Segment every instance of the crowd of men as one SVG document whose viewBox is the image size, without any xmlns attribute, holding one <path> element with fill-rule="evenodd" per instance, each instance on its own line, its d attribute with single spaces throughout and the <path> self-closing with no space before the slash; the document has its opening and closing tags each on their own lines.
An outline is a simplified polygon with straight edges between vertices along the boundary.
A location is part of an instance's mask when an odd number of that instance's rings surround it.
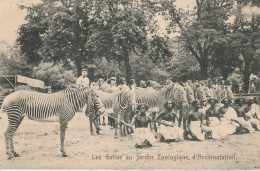
<svg viewBox="0 0 260 171">
<path fill-rule="evenodd" d="M 134 130 L 132 136 L 134 138 L 136 147 L 145 147 L 152 146 L 156 139 L 157 138 L 163 141 L 169 141 L 196 140 L 201 141 L 207 139 L 225 139 L 227 135 L 230 135 L 236 133 L 248 133 L 260 130 L 260 120 L 259 97 L 255 97 L 248 99 L 246 99 L 241 96 L 234 98 L 231 88 L 233 88 L 223 80 L 218 82 L 218 81 L 205 80 L 193 82 L 191 81 L 181 82 L 175 83 L 170 80 L 166 81 L 165 85 L 161 85 L 155 81 L 150 80 L 148 81 L 141 80 L 138 87 L 134 79 L 131 80 L 129 85 L 126 84 L 126 79 L 122 77 L 119 81 L 119 85 L 116 84 L 116 77 L 112 77 L 106 82 L 102 78 L 97 81 L 90 84 L 85 70 L 77 81 L 77 86 L 90 87 L 94 90 L 101 90 L 108 93 L 127 90 L 140 89 L 138 88 L 155 91 L 172 86 L 177 84 L 187 89 L 191 88 L 194 92 L 194 97 L 196 94 L 197 86 L 205 90 L 206 99 L 196 98 L 191 101 L 186 112 L 181 112 L 181 110 L 173 100 L 167 100 L 164 105 L 164 109 L 155 114 L 148 112 L 150 107 L 146 104 L 138 104 L 130 123 L 125 125 L 130 129 Z M 227 90 L 222 92 L 216 99 L 213 94 L 219 91 L 215 90 Z M 180 120 L 180 115 L 184 115 L 182 123 L 175 123 Z M 238 93 L 240 94 L 244 93 L 240 86 Z"/>
</svg>

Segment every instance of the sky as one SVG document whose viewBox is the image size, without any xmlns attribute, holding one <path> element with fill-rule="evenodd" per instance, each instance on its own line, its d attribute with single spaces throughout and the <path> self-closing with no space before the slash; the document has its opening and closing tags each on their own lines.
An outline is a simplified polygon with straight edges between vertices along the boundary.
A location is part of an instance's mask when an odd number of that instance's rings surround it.
<svg viewBox="0 0 260 171">
<path fill-rule="evenodd" d="M 39 2 L 39 0 L 0 0 L 0 41 L 5 40 L 11 45 L 13 45 L 14 44 L 17 37 L 17 31 L 20 25 L 21 25 L 27 22 L 24 19 L 26 15 L 26 10 L 23 10 L 19 9 L 18 4 L 26 5 L 27 4 L 32 3 Z"/>
<path fill-rule="evenodd" d="M 17 37 L 18 36 L 17 31 L 20 25 L 26 23 L 25 19 L 24 19 L 26 15 L 26 10 L 23 10 L 19 9 L 18 5 L 22 5 L 35 4 L 40 2 L 40 0 L 0 0 L 0 42 L 4 40 L 8 42 L 9 45 L 14 45 L 15 41 Z M 195 0 L 176 0 L 176 6 L 183 9 L 187 9 L 191 10 L 193 8 Z M 259 8 L 255 8 L 251 9 L 249 8 L 244 10 L 245 13 L 248 14 L 253 11 L 259 14 L 260 12 Z M 166 23 L 162 22 L 162 27 L 166 27 Z"/>
</svg>

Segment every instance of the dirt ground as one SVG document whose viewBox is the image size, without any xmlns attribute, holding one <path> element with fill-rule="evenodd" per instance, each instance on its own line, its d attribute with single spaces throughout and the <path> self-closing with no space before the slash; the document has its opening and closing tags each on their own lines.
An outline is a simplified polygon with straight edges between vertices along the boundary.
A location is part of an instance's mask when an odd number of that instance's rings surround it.
<svg viewBox="0 0 260 171">
<path fill-rule="evenodd" d="M 69 123 L 66 134 L 65 147 L 68 157 L 62 159 L 60 151 L 59 123 L 38 122 L 32 121 L 27 118 L 24 119 L 15 135 L 14 140 L 15 149 L 21 156 L 8 161 L 5 149 L 4 133 L 7 127 L 7 119 L 6 114 L 1 114 L 0 125 L 0 169 L 153 169 L 245 169 L 260 169 L 260 132 L 241 135 L 231 135 L 224 141 L 207 140 L 202 142 L 187 141 L 176 143 L 169 143 L 157 142 L 153 147 L 146 149 L 135 149 L 132 137 L 121 137 L 114 139 L 113 135 L 114 131 L 107 126 L 101 126 L 101 135 L 97 135 L 91 136 L 89 129 L 88 118 L 82 113 L 77 113 L 73 119 Z M 219 156 L 222 155 L 222 158 L 212 158 L 212 156 Z M 231 158 L 225 159 L 223 156 Z"/>
</svg>

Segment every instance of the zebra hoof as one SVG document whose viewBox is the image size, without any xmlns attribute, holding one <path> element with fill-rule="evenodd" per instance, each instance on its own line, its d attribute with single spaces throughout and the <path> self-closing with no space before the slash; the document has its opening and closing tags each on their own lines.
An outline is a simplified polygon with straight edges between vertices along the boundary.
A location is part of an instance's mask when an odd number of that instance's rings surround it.
<svg viewBox="0 0 260 171">
<path fill-rule="evenodd" d="M 63 157 L 68 157 L 68 156 L 65 151 L 64 153 L 63 151 L 62 156 Z"/>
<path fill-rule="evenodd" d="M 96 131 L 97 134 L 99 134 L 101 129 L 99 127 Z"/>
<path fill-rule="evenodd" d="M 103 126 L 107 125 L 105 124 L 107 123 L 102 123 Z"/>
<path fill-rule="evenodd" d="M 115 135 L 114 138 L 117 139 L 118 137 L 119 136 Z"/>
<path fill-rule="evenodd" d="M 13 156 L 16 157 L 20 157 L 20 155 L 18 153 L 14 152 L 13 151 Z"/>
<path fill-rule="evenodd" d="M 9 154 L 8 159 L 9 160 L 10 160 L 15 157 L 14 156 L 13 154 Z"/>
</svg>

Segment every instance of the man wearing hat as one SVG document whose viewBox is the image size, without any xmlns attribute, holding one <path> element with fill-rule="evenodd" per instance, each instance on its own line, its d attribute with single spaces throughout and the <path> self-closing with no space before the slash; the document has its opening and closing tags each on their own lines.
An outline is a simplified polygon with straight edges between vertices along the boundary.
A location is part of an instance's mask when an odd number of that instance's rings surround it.
<svg viewBox="0 0 260 171">
<path fill-rule="evenodd" d="M 82 74 L 76 81 L 76 85 L 81 88 L 84 88 L 89 87 L 90 83 L 88 77 L 87 76 L 88 72 L 87 74 L 87 69 L 82 69 Z"/>
<path fill-rule="evenodd" d="M 140 87 L 142 88 L 146 88 L 147 84 L 146 85 L 146 81 L 142 80 L 140 82 Z"/>
<path fill-rule="evenodd" d="M 111 77 L 107 82 L 108 84 L 107 89 L 106 87 L 105 92 L 111 93 L 116 92 L 119 90 L 117 86 L 116 85 L 116 77 Z"/>
<path fill-rule="evenodd" d="M 130 90 L 129 89 L 129 88 L 126 83 L 126 79 L 123 77 L 121 77 L 120 80 L 120 85 L 118 86 L 119 90 L 124 91 Z"/>
</svg>

